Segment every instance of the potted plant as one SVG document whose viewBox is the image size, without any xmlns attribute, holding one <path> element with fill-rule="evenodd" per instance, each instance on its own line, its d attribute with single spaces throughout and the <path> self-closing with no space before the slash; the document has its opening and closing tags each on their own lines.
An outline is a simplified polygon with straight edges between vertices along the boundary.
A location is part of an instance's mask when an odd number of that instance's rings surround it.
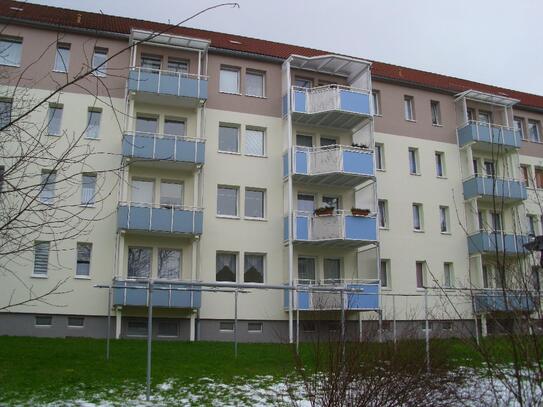
<svg viewBox="0 0 543 407">
<path fill-rule="evenodd" d="M 354 143 L 353 141 L 352 146 L 353 147 L 364 149 L 368 149 L 369 147 L 367 145 L 360 143 L 360 144 L 358 143 Z"/>
<path fill-rule="evenodd" d="M 353 216 L 367 216 L 371 213 L 370 209 L 366 209 L 356 208 L 354 207 L 350 209 Z"/>
<path fill-rule="evenodd" d="M 329 216 L 333 215 L 334 211 L 334 207 L 330 206 L 325 206 L 327 207 L 321 207 L 317 208 L 314 210 L 314 214 L 317 216 Z"/>
</svg>

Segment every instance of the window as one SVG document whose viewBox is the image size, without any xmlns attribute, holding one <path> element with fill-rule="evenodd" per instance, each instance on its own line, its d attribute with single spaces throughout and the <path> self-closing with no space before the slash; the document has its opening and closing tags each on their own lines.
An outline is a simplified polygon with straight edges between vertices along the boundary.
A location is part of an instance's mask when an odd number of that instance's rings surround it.
<svg viewBox="0 0 543 407">
<path fill-rule="evenodd" d="M 496 175 L 495 170 L 495 165 L 493 161 L 484 161 L 485 175 L 488 177 L 493 177 Z"/>
<path fill-rule="evenodd" d="M 527 221 L 528 233 L 531 235 L 535 236 L 536 234 L 536 217 L 533 215 L 527 215 Z"/>
<path fill-rule="evenodd" d="M 425 262 L 423 261 L 417 261 L 416 264 L 416 280 L 417 288 L 424 288 L 426 284 L 425 266 Z"/>
<path fill-rule="evenodd" d="M 223 216 L 227 216 L 238 217 L 238 187 L 219 186 L 217 196 L 217 214 Z"/>
<path fill-rule="evenodd" d="M 375 144 L 376 164 L 376 168 L 379 170 L 384 170 L 385 168 L 384 146 L 383 144 L 377 143 Z"/>
<path fill-rule="evenodd" d="M 301 321 L 302 328 L 303 332 L 308 333 L 312 333 L 316 332 L 316 325 L 314 321 Z"/>
<path fill-rule="evenodd" d="M 97 69 L 93 73 L 97 76 L 106 76 L 107 62 L 107 58 L 108 50 L 104 48 L 98 48 L 98 47 L 94 49 L 92 64 L 92 69 Z"/>
<path fill-rule="evenodd" d="M 265 210 L 265 191 L 261 190 L 253 189 L 246 188 L 245 193 L 245 217 L 263 219 L 265 216 L 264 212 Z"/>
<path fill-rule="evenodd" d="M 532 141 L 539 142 L 540 140 L 540 125 L 539 121 L 533 120 L 528 120 L 528 127 L 529 139 Z"/>
<path fill-rule="evenodd" d="M 221 67 L 220 72 L 220 92 L 238 94 L 240 94 L 240 72 L 239 68 Z"/>
<path fill-rule="evenodd" d="M 502 231 L 502 224 L 501 213 L 497 212 L 491 212 L 492 223 L 493 231 Z"/>
<path fill-rule="evenodd" d="M 307 147 L 313 147 L 313 137 L 308 135 L 297 134 L 296 137 L 296 146 Z"/>
<path fill-rule="evenodd" d="M 84 317 L 74 316 L 68 316 L 67 321 L 67 325 L 68 327 L 72 327 L 79 328 L 84 327 Z"/>
<path fill-rule="evenodd" d="M 529 187 L 531 183 L 530 180 L 530 171 L 529 166 L 525 165 L 521 165 L 520 168 L 521 168 L 521 172 L 522 180 L 527 187 Z"/>
<path fill-rule="evenodd" d="M 543 168 L 535 168 L 534 170 L 535 174 L 535 178 L 536 188 L 540 188 L 539 189 L 543 188 Z"/>
<path fill-rule="evenodd" d="M 373 90 L 372 93 L 373 103 L 374 111 L 374 115 L 376 115 L 380 116 L 381 114 L 381 108 L 380 91 L 376 90 Z"/>
<path fill-rule="evenodd" d="M 315 258 L 309 257 L 298 257 L 298 278 L 301 283 L 311 284 L 315 283 L 316 279 L 315 268 Z"/>
<path fill-rule="evenodd" d="M 379 200 L 378 203 L 379 228 L 388 228 L 388 201 L 386 200 Z"/>
<path fill-rule="evenodd" d="M 265 96 L 265 73 L 256 71 L 251 71 L 247 70 L 245 76 L 245 91 L 246 95 L 250 96 L 263 97 Z"/>
<path fill-rule="evenodd" d="M 154 181 L 132 179 L 131 184 L 131 202 L 141 204 L 152 204 L 154 200 Z"/>
<path fill-rule="evenodd" d="M 136 121 L 136 133 L 144 133 L 141 135 L 152 134 L 156 134 L 158 131 L 158 123 L 157 118 L 153 117 L 137 116 Z"/>
<path fill-rule="evenodd" d="M 314 202 L 314 197 L 313 195 L 305 194 L 298 194 L 297 197 L 297 210 L 303 212 L 308 212 L 313 213 L 314 209 L 315 209 Z"/>
<path fill-rule="evenodd" d="M 171 135 L 180 136 L 184 136 L 185 134 L 185 122 L 182 120 L 169 119 L 165 119 L 164 126 L 164 134 Z"/>
<path fill-rule="evenodd" d="M 221 282 L 237 282 L 237 253 L 228 253 L 218 252 L 216 255 L 216 281 Z"/>
<path fill-rule="evenodd" d="M 48 114 L 48 135 L 54 135 L 58 136 L 61 132 L 61 126 L 62 114 L 63 110 L 62 106 L 56 105 L 51 105 L 50 103 Z"/>
<path fill-rule="evenodd" d="M 381 259 L 380 264 L 380 277 L 381 287 L 387 288 L 391 288 L 390 281 L 390 260 L 386 259 Z"/>
<path fill-rule="evenodd" d="M 34 260 L 33 275 L 41 275 L 46 276 L 48 271 L 48 263 L 50 246 L 50 242 L 38 242 L 40 241 L 34 243 Z"/>
<path fill-rule="evenodd" d="M 0 168 L 0 195 L 3 191 L 4 185 L 4 180 L 5 166 L 1 165 Z"/>
<path fill-rule="evenodd" d="M 475 119 L 475 112 L 473 108 L 467 108 L 467 112 L 468 121 L 474 121 Z"/>
<path fill-rule="evenodd" d="M 0 100 L 0 128 L 3 128 L 9 125 L 11 121 L 12 105 L 12 104 L 11 100 Z"/>
<path fill-rule="evenodd" d="M 323 147 L 334 146 L 338 144 L 337 140 L 335 138 L 327 137 L 321 137 L 320 140 L 320 146 Z"/>
<path fill-rule="evenodd" d="M 165 279 L 179 279 L 181 275 L 181 271 L 182 257 L 181 251 L 172 249 L 159 249 L 158 258 L 158 278 Z"/>
<path fill-rule="evenodd" d="M 445 176 L 444 153 L 442 152 L 436 152 L 435 155 L 436 169 L 436 173 L 437 177 L 443 177 Z"/>
<path fill-rule="evenodd" d="M 413 227 L 415 231 L 421 231 L 423 230 L 422 211 L 422 204 L 421 204 L 416 203 L 412 205 L 413 219 Z"/>
<path fill-rule="evenodd" d="M 518 117 L 514 117 L 514 128 L 517 133 L 521 136 L 521 139 L 525 140 L 526 138 L 525 127 L 525 123 L 524 118 Z"/>
<path fill-rule="evenodd" d="M 251 333 L 262 333 L 263 329 L 263 323 L 261 322 L 248 322 L 248 332 Z"/>
<path fill-rule="evenodd" d="M 19 66 L 21 61 L 22 39 L 16 38 L 0 38 L 0 65 Z"/>
<path fill-rule="evenodd" d="M 128 278 L 149 278 L 151 275 L 152 249 L 144 247 L 128 247 Z"/>
<path fill-rule="evenodd" d="M 540 267 L 538 266 L 532 266 L 531 271 L 531 280 L 533 289 L 537 291 L 541 291 L 540 271 Z"/>
<path fill-rule="evenodd" d="M 491 271 L 487 265 L 483 265 L 482 268 L 482 276 L 483 288 L 491 288 L 490 283 L 491 285 Z"/>
<path fill-rule="evenodd" d="M 39 201 L 45 204 L 50 205 L 54 204 L 55 196 L 55 186 L 56 174 L 57 173 L 45 170 L 42 170 L 41 177 L 41 183 L 40 187 L 41 189 L 39 195 Z"/>
<path fill-rule="evenodd" d="M 313 84 L 313 83 L 312 79 L 297 77 L 296 77 L 294 82 L 294 86 L 304 88 L 312 88 Z"/>
<path fill-rule="evenodd" d="M 341 263 L 340 259 L 334 258 L 324 258 L 324 277 L 325 283 L 339 283 L 341 280 Z"/>
<path fill-rule="evenodd" d="M 36 315 L 35 318 L 35 325 L 38 326 L 51 326 L 52 324 L 52 316 L 48 315 Z"/>
<path fill-rule="evenodd" d="M 249 155 L 258 156 L 265 156 L 265 135 L 263 130 L 253 129 L 246 129 L 245 134 L 245 154 Z"/>
<path fill-rule="evenodd" d="M 233 332 L 235 327 L 235 325 L 233 321 L 220 321 L 219 324 L 219 330 L 223 332 Z"/>
<path fill-rule="evenodd" d="M 432 101 L 430 102 L 431 106 L 431 116 L 432 124 L 436 126 L 440 126 L 441 124 L 440 102 L 436 101 Z"/>
<path fill-rule="evenodd" d="M 178 337 L 179 327 L 178 321 L 174 320 L 160 320 L 158 323 L 158 327 L 157 336 L 164 337 Z"/>
<path fill-rule="evenodd" d="M 127 323 L 127 336 L 147 336 L 148 326 L 148 325 L 147 321 L 143 320 L 133 320 L 129 319 Z"/>
<path fill-rule="evenodd" d="M 418 155 L 418 149 L 414 148 L 410 148 L 408 149 L 409 161 L 409 168 L 410 174 L 416 175 L 419 174 Z"/>
<path fill-rule="evenodd" d="M 323 196 L 322 198 L 323 206 L 325 207 L 337 209 L 341 209 L 341 202 L 340 197 L 336 196 L 332 197 L 333 196 Z"/>
<path fill-rule="evenodd" d="M 162 207 L 170 208 L 183 205 L 183 184 L 174 182 L 161 182 L 160 189 L 160 203 Z"/>
<path fill-rule="evenodd" d="M 239 153 L 239 127 L 219 125 L 219 152 L 230 152 Z"/>
<path fill-rule="evenodd" d="M 444 265 L 444 277 L 443 284 L 445 288 L 449 288 L 454 287 L 454 281 L 453 264 L 449 262 L 445 262 Z"/>
<path fill-rule="evenodd" d="M 244 283 L 264 283 L 264 255 L 260 254 L 250 254 L 246 253 L 244 257 Z"/>
<path fill-rule="evenodd" d="M 188 62 L 185 60 L 181 60 L 173 58 L 168 58 L 168 61 L 167 70 L 183 74 L 187 74 L 188 72 Z"/>
<path fill-rule="evenodd" d="M 441 206 L 439 207 L 440 219 L 440 229 L 441 233 L 448 233 L 450 232 L 449 227 L 449 208 L 446 206 Z"/>
<path fill-rule="evenodd" d="M 433 328 L 433 322 L 431 321 L 421 321 L 421 329 L 424 331 L 426 331 L 426 324 L 428 324 L 428 330 L 432 330 Z"/>
<path fill-rule="evenodd" d="M 87 126 L 85 132 L 85 138 L 96 139 L 99 137 L 100 129 L 101 116 L 102 112 L 100 109 L 89 108 L 88 113 L 88 119 Z"/>
<path fill-rule="evenodd" d="M 478 115 L 479 122 L 485 123 L 488 124 L 492 123 L 492 114 L 491 112 L 479 110 Z"/>
<path fill-rule="evenodd" d="M 77 257 L 76 272 L 76 276 L 90 276 L 90 265 L 92 249 L 92 243 L 81 243 L 77 242 Z"/>
<path fill-rule="evenodd" d="M 81 201 L 81 205 L 91 206 L 95 204 L 97 175 L 88 173 L 82 175 L 82 180 Z"/>
<path fill-rule="evenodd" d="M 414 106 L 414 98 L 411 96 L 404 96 L 404 112 L 405 120 L 412 121 L 416 120 L 415 119 Z"/>
<path fill-rule="evenodd" d="M 65 73 L 69 71 L 70 48 L 70 44 L 62 43 L 58 43 L 56 51 L 55 60 L 54 71 L 59 72 Z"/>
<path fill-rule="evenodd" d="M 141 60 L 141 67 L 145 69 L 146 70 L 160 70 L 161 68 L 161 57 L 157 56 L 146 55 L 142 55 Z"/>
<path fill-rule="evenodd" d="M 442 330 L 447 331 L 451 331 L 452 329 L 452 322 L 450 321 L 442 321 L 441 324 Z"/>
<path fill-rule="evenodd" d="M 478 176 L 480 175 L 479 170 L 479 166 L 477 158 L 472 160 L 473 168 L 474 175 Z"/>
<path fill-rule="evenodd" d="M 481 231 L 485 229 L 485 219 L 484 221 L 485 216 L 483 212 L 482 211 L 478 211 L 478 226 Z"/>
</svg>

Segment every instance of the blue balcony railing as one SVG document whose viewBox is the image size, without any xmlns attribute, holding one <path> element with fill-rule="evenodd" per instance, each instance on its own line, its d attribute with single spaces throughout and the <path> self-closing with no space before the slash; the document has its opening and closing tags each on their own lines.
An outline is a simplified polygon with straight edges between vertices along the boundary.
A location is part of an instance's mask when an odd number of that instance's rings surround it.
<svg viewBox="0 0 543 407">
<path fill-rule="evenodd" d="M 118 207 L 117 212 L 117 221 L 119 229 L 133 231 L 144 231 L 158 233 L 170 233 L 190 235 L 196 236 L 202 234 L 203 222 L 203 211 L 199 209 L 176 206 L 142 204 L 121 202 Z"/>
<path fill-rule="evenodd" d="M 205 141 L 202 139 L 180 136 L 174 136 L 140 132 L 126 133 L 123 136 L 122 152 L 125 157 L 148 160 L 163 160 L 182 163 L 189 163 L 199 165 L 203 164 L 205 159 Z"/>
<path fill-rule="evenodd" d="M 332 310 L 341 310 L 343 305 L 345 310 L 377 310 L 380 306 L 380 284 L 378 280 L 343 280 L 331 282 L 326 281 L 320 282 L 302 280 L 295 282 L 296 290 L 292 292 L 293 300 L 293 309 L 298 309 L 303 311 Z M 291 290 L 284 290 L 284 308 L 289 309 L 291 294 Z M 322 291 L 329 287 L 334 291 Z M 341 289 L 352 290 L 347 292 L 342 292 Z M 319 291 L 314 289 L 319 287 Z"/>
<path fill-rule="evenodd" d="M 339 85 L 328 85 L 312 88 L 292 87 L 292 111 L 296 113 L 315 114 L 333 111 L 336 111 L 367 116 L 371 116 L 370 97 L 370 93 L 367 91 Z"/>
<path fill-rule="evenodd" d="M 525 291 L 516 290 L 486 289 L 474 294 L 474 304 L 475 312 L 530 312 L 536 310 L 536 305 L 535 296 Z"/>
<path fill-rule="evenodd" d="M 463 182 L 464 199 L 470 199 L 476 197 L 491 198 L 495 197 L 498 201 L 502 199 L 511 200 L 523 200 L 527 199 L 527 189 L 523 182 L 513 179 L 508 179 L 493 177 L 473 176 Z"/>
<path fill-rule="evenodd" d="M 460 148 L 472 142 L 492 144 L 506 148 L 520 148 L 521 144 L 521 138 L 519 133 L 513 128 L 475 121 L 469 121 L 465 126 L 458 128 L 458 141 Z"/>
<path fill-rule="evenodd" d="M 481 231 L 468 236 L 468 248 L 469 254 L 484 253 L 493 253 L 497 252 L 512 255 L 517 254 L 522 255 L 526 253 L 523 246 L 529 239 L 527 235 L 511 234 L 500 232 L 491 232 Z"/>
<path fill-rule="evenodd" d="M 354 147 L 336 145 L 317 148 L 293 147 L 294 163 L 293 168 L 294 174 L 308 176 L 321 176 L 333 174 L 364 177 L 373 177 L 375 174 L 373 151 Z M 284 177 L 288 175 L 288 159 L 288 154 L 285 154 L 283 172 Z"/>
<path fill-rule="evenodd" d="M 310 213 L 299 211 L 294 216 L 294 229 L 293 240 L 300 242 L 328 242 L 346 241 L 357 242 L 361 244 L 375 242 L 377 239 L 377 220 L 375 214 L 371 214 L 367 216 L 354 216 L 345 211 L 335 211 L 333 215 L 316 216 Z M 284 224 L 284 239 L 288 240 L 288 217 L 285 217 Z"/>
<path fill-rule="evenodd" d="M 194 75 L 181 72 L 169 71 L 138 67 L 132 67 L 129 72 L 128 85 L 129 91 L 152 93 L 158 95 L 182 97 L 195 99 L 199 101 L 208 99 L 208 82 L 207 77 L 199 75 Z"/>
<path fill-rule="evenodd" d="M 153 307 L 174 308 L 199 309 L 201 306 L 201 289 L 198 287 L 176 283 L 175 281 L 161 282 L 155 281 L 153 285 L 151 298 Z M 146 281 L 127 280 L 114 280 L 113 285 L 113 305 L 122 306 L 137 306 L 146 307 L 149 303 L 149 295 L 148 286 Z"/>
</svg>

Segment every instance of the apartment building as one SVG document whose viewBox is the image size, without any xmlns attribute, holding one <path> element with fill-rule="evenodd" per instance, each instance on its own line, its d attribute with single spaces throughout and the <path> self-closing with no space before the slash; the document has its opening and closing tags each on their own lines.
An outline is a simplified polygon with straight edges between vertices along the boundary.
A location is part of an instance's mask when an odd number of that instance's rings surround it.
<svg viewBox="0 0 543 407">
<path fill-rule="evenodd" d="M 18 300 L 28 295 L 27 286 L 37 293 L 49 291 L 62 280 L 62 293 L 28 306 L 12 307 L 0 314 L 0 334 L 12 335 L 105 337 L 111 314 L 110 333 L 118 338 L 146 336 L 148 304 L 153 304 L 153 333 L 157 338 L 188 340 L 232 340 L 235 332 L 242 341 L 262 342 L 312 339 L 316 333 L 335 331 L 343 314 L 349 331 L 357 335 L 380 320 L 388 336 L 392 319 L 402 327 L 419 326 L 429 309 L 433 332 L 456 334 L 484 322 L 485 313 L 504 310 L 488 294 L 509 279 L 496 271 L 495 255 L 519 259 L 528 268 L 534 261 L 522 248 L 531 235 L 543 235 L 543 214 L 538 200 L 543 186 L 542 97 L 412 69 L 268 41 L 125 18 L 2 0 L 0 18 L 5 26 L 0 37 L 1 109 L 9 112 L 21 96 L 47 100 L 31 115 L 31 122 L 46 124 L 45 138 L 59 137 L 59 153 L 68 134 L 81 134 L 80 144 L 95 152 L 83 168 L 74 164 L 64 171 L 75 172 L 66 201 L 93 219 L 79 236 L 57 242 L 45 236 L 34 236 L 34 245 L 9 266 L 15 272 L 0 274 L 0 298 Z M 43 179 L 37 204 L 45 211 L 63 205 L 52 166 L 35 166 L 32 176 Z M 49 98 L 52 92 L 81 72 L 98 67 L 97 71 Z"/>
</svg>

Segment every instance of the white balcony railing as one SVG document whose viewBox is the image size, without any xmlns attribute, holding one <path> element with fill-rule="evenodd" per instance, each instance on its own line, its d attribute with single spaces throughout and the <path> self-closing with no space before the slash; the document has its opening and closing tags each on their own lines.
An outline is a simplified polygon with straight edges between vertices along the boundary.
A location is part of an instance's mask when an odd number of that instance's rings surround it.
<svg viewBox="0 0 543 407">
<path fill-rule="evenodd" d="M 341 101 L 341 91 L 347 91 L 357 94 L 361 94 L 369 96 L 370 92 L 368 90 L 360 89 L 348 86 L 332 84 L 333 85 L 328 85 L 310 88 L 292 86 L 293 94 L 300 93 L 305 94 L 305 109 L 304 113 L 313 114 L 337 110 L 341 110 L 342 106 Z"/>
<path fill-rule="evenodd" d="M 331 145 L 323 147 L 306 147 L 296 146 L 294 151 L 302 151 L 306 152 L 307 158 L 307 171 L 308 175 L 314 175 L 343 172 L 346 171 L 345 166 L 345 152 L 356 154 L 360 154 L 356 163 L 369 162 L 370 167 L 368 171 L 368 175 L 373 175 L 373 151 L 368 148 L 364 148 L 339 145 Z"/>
</svg>

